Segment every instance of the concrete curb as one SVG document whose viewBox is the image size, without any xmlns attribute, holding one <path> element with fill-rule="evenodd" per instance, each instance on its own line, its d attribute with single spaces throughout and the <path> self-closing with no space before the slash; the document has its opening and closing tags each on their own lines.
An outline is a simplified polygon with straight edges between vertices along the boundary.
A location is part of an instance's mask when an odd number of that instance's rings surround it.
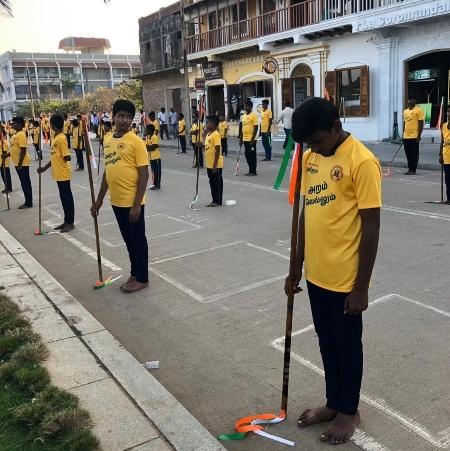
<svg viewBox="0 0 450 451">
<path fill-rule="evenodd" d="M 48 304 L 47 307 L 53 307 L 91 353 L 100 365 L 104 368 L 138 408 L 161 433 L 164 437 L 175 449 L 185 451 L 217 451 L 225 449 L 145 368 L 80 304 L 51 276 L 4 227 L 0 225 L 0 242 L 44 296 Z M 2 273 L 2 278 L 13 277 L 17 280 L 18 274 L 12 273 Z"/>
</svg>

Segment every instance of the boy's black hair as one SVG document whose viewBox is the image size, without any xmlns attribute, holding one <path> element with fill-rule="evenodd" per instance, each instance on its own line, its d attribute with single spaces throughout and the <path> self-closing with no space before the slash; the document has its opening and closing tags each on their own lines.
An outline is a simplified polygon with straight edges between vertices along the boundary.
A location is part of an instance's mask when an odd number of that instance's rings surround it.
<svg viewBox="0 0 450 451">
<path fill-rule="evenodd" d="M 39 127 L 40 125 L 39 121 L 37 120 L 33 120 L 32 122 L 34 127 Z"/>
<path fill-rule="evenodd" d="M 183 119 L 184 118 L 184 114 L 182 113 L 178 113 L 178 118 L 181 119 L 179 118 Z"/>
<path fill-rule="evenodd" d="M 218 117 L 215 115 L 210 115 L 206 117 L 206 120 L 215 123 L 213 124 L 217 127 L 219 122 Z"/>
<path fill-rule="evenodd" d="M 408 100 L 416 100 L 417 102 L 417 99 L 415 95 L 409 95 L 408 98 Z"/>
<path fill-rule="evenodd" d="M 269 100 L 267 99 L 263 99 L 262 102 L 262 104 L 267 104 L 268 105 L 269 104 Z"/>
<path fill-rule="evenodd" d="M 55 114 L 51 116 L 50 120 L 50 124 L 59 130 L 62 130 L 64 126 L 64 117 L 58 114 Z"/>
<path fill-rule="evenodd" d="M 68 114 L 64 114 L 63 118 L 64 116 L 64 120 L 66 120 L 68 118 Z"/>
<path fill-rule="evenodd" d="M 113 116 L 117 116 L 115 115 L 120 111 L 124 111 L 128 113 L 134 118 L 136 110 L 134 105 L 131 101 L 123 99 L 119 99 L 114 103 L 113 108 Z"/>
<path fill-rule="evenodd" d="M 136 123 L 133 122 L 131 126 L 132 128 L 136 128 Z"/>
<path fill-rule="evenodd" d="M 146 124 L 145 134 L 148 135 L 153 135 L 155 131 L 155 128 L 153 124 L 148 124 L 147 126 Z"/>
<path fill-rule="evenodd" d="M 110 121 L 104 121 L 103 124 L 104 127 L 107 127 L 112 128 L 112 125 Z"/>
<path fill-rule="evenodd" d="M 72 121 L 72 125 L 75 127 L 78 127 L 79 126 L 79 122 L 78 119 L 73 119 Z"/>
<path fill-rule="evenodd" d="M 302 102 L 295 110 L 292 117 L 292 136 L 296 142 L 303 142 L 314 133 L 319 130 L 330 131 L 338 119 L 339 121 L 339 113 L 337 107 L 330 101 L 317 97 L 313 97 Z"/>
<path fill-rule="evenodd" d="M 156 116 L 154 111 L 150 111 L 148 114 L 149 117 L 155 117 Z"/>
<path fill-rule="evenodd" d="M 12 122 L 17 124 L 21 126 L 23 128 L 25 124 L 24 118 L 21 116 L 17 116 L 12 118 Z"/>
<path fill-rule="evenodd" d="M 291 102 L 290 101 L 286 101 L 285 104 L 286 107 L 290 107 L 291 106 Z"/>
<path fill-rule="evenodd" d="M 248 98 L 245 103 L 245 105 L 250 106 L 252 109 L 253 107 L 253 103 L 250 98 Z"/>
<path fill-rule="evenodd" d="M 80 120 L 82 119 L 82 115 L 81 114 L 77 114 L 77 119 Z"/>
</svg>

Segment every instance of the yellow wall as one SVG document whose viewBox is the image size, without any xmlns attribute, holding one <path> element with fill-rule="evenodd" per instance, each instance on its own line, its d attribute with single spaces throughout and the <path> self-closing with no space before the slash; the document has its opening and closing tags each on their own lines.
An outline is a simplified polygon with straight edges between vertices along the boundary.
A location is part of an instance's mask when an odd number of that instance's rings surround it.
<svg viewBox="0 0 450 451">
<path fill-rule="evenodd" d="M 244 76 L 251 73 L 256 72 L 263 74 L 262 67 L 263 57 L 256 61 L 252 58 L 243 59 L 224 63 L 223 68 L 223 77 L 227 84 L 237 84 L 239 79 Z"/>
</svg>

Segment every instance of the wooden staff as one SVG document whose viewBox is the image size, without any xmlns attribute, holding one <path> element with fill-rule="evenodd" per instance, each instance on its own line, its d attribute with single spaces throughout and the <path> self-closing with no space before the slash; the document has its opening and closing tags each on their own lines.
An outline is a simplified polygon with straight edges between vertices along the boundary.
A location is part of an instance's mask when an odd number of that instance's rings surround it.
<svg viewBox="0 0 450 451">
<path fill-rule="evenodd" d="M 38 235 L 42 235 L 42 187 L 41 174 L 40 170 L 42 165 L 42 146 L 41 131 L 41 127 L 39 131 L 38 146 L 38 165 L 39 169 L 38 176 L 38 190 L 39 194 L 38 203 Z"/>
<path fill-rule="evenodd" d="M 287 300 L 287 307 L 286 326 L 285 337 L 284 360 L 283 377 L 281 410 L 287 413 L 289 378 L 292 328 L 294 300 L 294 289 L 293 282 L 296 271 L 296 259 L 298 239 L 300 208 L 300 190 L 302 170 L 303 147 L 301 142 L 298 149 L 299 153 L 297 162 L 298 166 L 295 189 L 291 233 L 290 267 L 289 268 L 289 278 L 292 284 Z"/>
<path fill-rule="evenodd" d="M 95 207 L 95 196 L 93 178 L 91 162 L 91 158 L 92 152 L 91 143 L 89 137 L 86 119 L 83 117 L 81 121 L 82 131 L 86 148 L 86 160 L 88 171 L 90 189 L 92 206 Z M 96 242 L 96 248 L 98 269 L 98 273 L 99 277 L 98 283 L 103 283 L 103 277 L 101 257 L 100 246 L 99 232 L 98 225 L 97 214 L 93 215 L 95 236 Z"/>
</svg>

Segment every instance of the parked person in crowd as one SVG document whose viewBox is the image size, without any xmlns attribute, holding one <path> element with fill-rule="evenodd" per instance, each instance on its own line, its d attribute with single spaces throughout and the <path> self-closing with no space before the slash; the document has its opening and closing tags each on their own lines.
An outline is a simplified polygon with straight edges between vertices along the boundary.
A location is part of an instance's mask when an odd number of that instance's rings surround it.
<svg viewBox="0 0 450 451">
<path fill-rule="evenodd" d="M 446 198 L 445 203 L 450 205 L 450 125 L 450 103 L 447 109 L 447 121 L 442 125 L 441 132 L 441 137 L 440 152 L 439 161 L 441 165 L 443 165 L 445 177 L 446 191 Z"/>
<path fill-rule="evenodd" d="M 83 154 L 84 146 L 84 139 L 83 132 L 82 128 L 81 115 L 77 115 L 77 119 L 73 119 L 72 124 L 72 144 L 75 151 L 77 163 L 75 171 L 84 171 L 84 158 Z"/>
<path fill-rule="evenodd" d="M 184 114 L 179 112 L 178 116 L 179 120 L 178 121 L 178 135 L 180 143 L 181 149 L 181 153 L 186 153 L 186 123 L 184 119 Z"/>
<path fill-rule="evenodd" d="M 169 116 L 169 122 L 173 136 L 174 139 L 177 139 L 178 135 L 178 116 L 173 107 L 171 107 L 170 109 Z"/>
<path fill-rule="evenodd" d="M 71 122 L 67 114 L 65 114 L 64 117 L 64 125 L 63 132 L 66 137 L 67 141 L 67 145 L 69 149 L 71 148 L 71 144 L 70 140 L 71 136 Z"/>
<path fill-rule="evenodd" d="M 416 101 L 415 97 L 411 96 L 408 99 L 408 108 L 404 110 L 403 117 L 403 140 L 404 148 L 408 164 L 408 171 L 403 175 L 415 175 L 417 169 L 419 158 L 419 144 L 420 142 L 424 124 L 424 113 L 420 108 L 416 106 Z"/>
<path fill-rule="evenodd" d="M 168 127 L 168 116 L 164 107 L 162 107 L 160 112 L 158 114 L 158 120 L 160 124 L 160 136 L 162 140 L 164 137 L 164 131 L 166 134 L 166 136 L 168 140 L 170 139 Z"/>
<path fill-rule="evenodd" d="M 260 134 L 262 138 L 262 142 L 265 152 L 265 158 L 261 161 L 271 161 L 272 149 L 271 130 L 273 117 L 272 112 L 269 108 L 269 99 L 263 99 L 262 102 L 261 125 L 260 130 Z"/>
<path fill-rule="evenodd" d="M 227 136 L 228 127 L 226 119 L 224 114 L 220 114 L 219 118 L 219 122 L 218 129 L 221 139 L 222 154 L 223 154 L 226 158 L 228 149 Z"/>
<path fill-rule="evenodd" d="M 149 161 L 146 146 L 143 140 L 130 131 L 132 121 L 135 115 L 135 107 L 133 103 L 127 100 L 117 100 L 113 106 L 113 118 L 116 128 L 114 135 L 105 144 L 104 148 L 105 168 L 99 193 L 96 201 L 91 210 L 91 215 L 98 215 L 107 191 L 109 191 L 112 207 L 118 223 L 121 234 L 126 244 L 131 264 L 130 276 L 121 286 L 121 290 L 126 293 L 136 292 L 148 286 L 148 246 L 145 231 L 145 194 L 149 177 L 148 170 Z"/>
<path fill-rule="evenodd" d="M 0 124 L 0 139 L 1 165 L 0 169 L 1 177 L 4 183 L 5 188 L 0 193 L 4 194 L 12 192 L 12 182 L 10 169 L 11 155 L 8 142 L 6 135 L 6 131 L 4 126 Z"/>
<path fill-rule="evenodd" d="M 239 135 L 240 145 L 244 144 L 245 152 L 245 157 L 250 171 L 244 175 L 248 176 L 256 176 L 257 163 L 256 150 L 256 138 L 258 130 L 258 117 L 255 112 L 252 111 L 253 107 L 253 103 L 249 98 L 244 105 L 245 112 L 242 116 L 239 128 Z"/>
<path fill-rule="evenodd" d="M 35 151 L 36 157 L 37 155 L 36 159 L 42 159 L 41 148 L 40 150 L 41 133 L 41 129 L 40 124 L 38 120 L 34 120 L 33 123 L 33 144 Z"/>
<path fill-rule="evenodd" d="M 212 202 L 206 206 L 209 207 L 216 207 L 222 205 L 223 187 L 223 178 L 222 174 L 223 168 L 223 158 L 221 146 L 221 137 L 218 128 L 219 121 L 217 116 L 206 116 L 206 126 L 207 134 L 205 140 L 205 153 L 207 172 L 211 190 Z"/>
<path fill-rule="evenodd" d="M 138 133 L 137 125 L 136 123 L 132 123 L 131 130 L 136 136 Z"/>
<path fill-rule="evenodd" d="M 50 120 L 50 124 L 55 133 L 51 148 L 51 160 L 44 166 L 37 169 L 37 173 L 43 173 L 51 167 L 53 179 L 57 182 L 60 198 L 64 213 L 64 222 L 55 228 L 55 230 L 60 230 L 61 233 L 66 233 L 74 230 L 74 202 L 70 184 L 72 172 L 70 163 L 71 157 L 67 142 L 67 138 L 63 132 L 65 121 L 61 115 L 53 114 Z"/>
<path fill-rule="evenodd" d="M 336 106 L 330 101 L 319 98 L 312 98 L 303 102 L 294 112 L 292 133 L 295 141 L 306 143 L 311 147 L 303 155 L 301 187 L 303 206 L 299 222 L 295 269 L 295 275 L 287 277 L 285 290 L 288 295 L 298 292 L 304 266 L 314 325 L 317 334 L 325 373 L 326 403 L 323 407 L 305 410 L 298 419 L 298 426 L 305 427 L 321 422 L 332 421 L 319 438 L 333 445 L 345 443 L 352 437 L 360 420 L 358 408 L 363 370 L 362 321 L 362 312 L 368 308 L 368 289 L 376 257 L 379 237 L 381 198 L 381 170 L 378 159 L 357 139 L 343 129 Z"/>
<path fill-rule="evenodd" d="M 155 133 L 154 126 L 150 123 L 146 128 L 145 137 L 145 141 L 147 149 L 149 155 L 149 159 L 151 167 L 153 184 L 148 188 L 151 190 L 159 190 L 161 181 L 161 156 L 159 142 L 159 137 Z"/>
<path fill-rule="evenodd" d="M 286 101 L 285 104 L 284 108 L 281 113 L 277 122 L 278 125 L 281 121 L 282 122 L 285 134 L 285 140 L 283 145 L 283 149 L 286 149 L 289 137 L 291 133 L 292 125 L 292 116 L 294 111 L 289 101 Z"/>
<path fill-rule="evenodd" d="M 204 128 L 202 122 L 200 121 L 197 113 L 196 112 L 192 119 L 191 131 L 190 131 L 193 149 L 195 154 L 194 161 L 192 168 L 196 168 L 197 166 L 204 167 L 203 148 L 202 144 L 203 142 L 203 136 Z"/>
<path fill-rule="evenodd" d="M 160 134 L 160 124 L 159 120 L 156 119 L 155 112 L 153 111 L 152 110 L 149 114 L 149 124 L 151 124 L 154 126 L 155 130 L 155 133 L 158 137 Z"/>
<path fill-rule="evenodd" d="M 12 138 L 11 149 L 11 157 L 15 166 L 18 177 L 19 177 L 23 193 L 24 193 L 25 201 L 18 209 L 27 209 L 33 207 L 33 201 L 32 188 L 29 171 L 30 161 L 30 157 L 27 151 L 27 139 L 23 130 L 25 123 L 24 118 L 19 116 L 12 119 L 12 125 L 15 131 L 15 133 Z"/>
</svg>

